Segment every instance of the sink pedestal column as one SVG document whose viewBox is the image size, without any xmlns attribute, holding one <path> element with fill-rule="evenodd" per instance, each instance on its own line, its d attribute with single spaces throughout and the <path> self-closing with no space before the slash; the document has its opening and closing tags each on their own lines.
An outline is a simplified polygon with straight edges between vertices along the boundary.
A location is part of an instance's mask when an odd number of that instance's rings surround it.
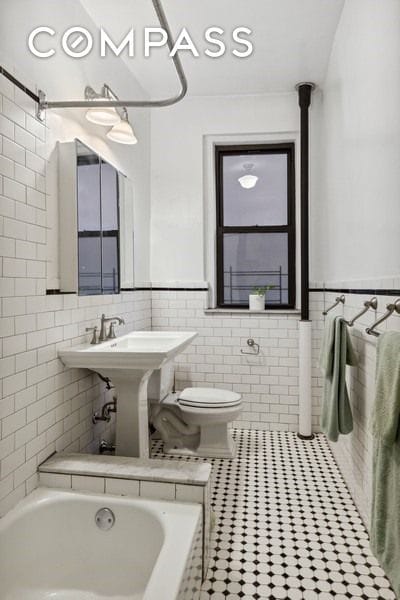
<svg viewBox="0 0 400 600">
<path fill-rule="evenodd" d="M 147 390 L 148 380 L 153 370 L 120 369 L 116 369 L 111 372 L 107 370 L 107 375 L 111 380 L 115 387 L 117 397 L 116 430 L 115 455 L 121 456 L 149 458 L 149 435 Z"/>
</svg>

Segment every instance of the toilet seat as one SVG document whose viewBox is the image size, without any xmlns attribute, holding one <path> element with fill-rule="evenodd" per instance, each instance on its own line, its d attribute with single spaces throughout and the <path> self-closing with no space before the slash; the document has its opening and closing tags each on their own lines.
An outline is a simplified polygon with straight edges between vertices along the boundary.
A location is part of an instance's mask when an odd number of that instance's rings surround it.
<svg viewBox="0 0 400 600">
<path fill-rule="evenodd" d="M 204 409 L 217 409 L 234 407 L 240 405 L 241 401 L 241 396 L 234 392 L 228 390 L 212 388 L 185 388 L 180 394 L 177 401 L 179 405 L 186 406 L 193 408 Z"/>
</svg>

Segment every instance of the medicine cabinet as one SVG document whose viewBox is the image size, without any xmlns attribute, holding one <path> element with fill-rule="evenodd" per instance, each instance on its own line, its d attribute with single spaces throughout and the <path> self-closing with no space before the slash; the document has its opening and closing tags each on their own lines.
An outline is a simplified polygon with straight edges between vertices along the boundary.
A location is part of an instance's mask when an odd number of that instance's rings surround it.
<svg viewBox="0 0 400 600">
<path fill-rule="evenodd" d="M 133 203 L 131 182 L 119 171 L 90 148 L 77 139 L 74 142 L 58 143 L 59 173 L 59 208 L 60 274 L 62 292 L 75 292 L 82 295 L 118 294 L 122 288 L 133 287 Z"/>
</svg>

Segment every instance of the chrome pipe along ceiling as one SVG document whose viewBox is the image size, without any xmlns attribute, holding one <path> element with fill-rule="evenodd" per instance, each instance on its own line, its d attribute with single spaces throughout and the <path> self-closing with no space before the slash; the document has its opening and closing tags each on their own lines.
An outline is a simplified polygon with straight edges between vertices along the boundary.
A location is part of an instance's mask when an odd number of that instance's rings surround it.
<svg viewBox="0 0 400 600">
<path fill-rule="evenodd" d="M 137 139 L 129 122 L 127 108 L 135 108 L 146 107 L 150 108 L 165 107 L 178 103 L 186 95 L 188 87 L 187 80 L 177 51 L 171 56 L 177 73 L 181 88 L 178 94 L 168 98 L 156 100 L 121 100 L 105 83 L 100 93 L 95 92 L 90 86 L 85 87 L 85 100 L 73 100 L 49 101 L 42 90 L 38 91 L 39 100 L 37 116 L 42 119 L 44 111 L 48 109 L 69 108 L 88 108 L 86 118 L 93 123 L 112 127 L 106 136 L 113 141 L 126 144 L 135 144 Z M 167 34 L 167 44 L 170 51 L 172 51 L 174 44 L 170 28 L 160 0 L 151 0 L 161 26 Z"/>
</svg>

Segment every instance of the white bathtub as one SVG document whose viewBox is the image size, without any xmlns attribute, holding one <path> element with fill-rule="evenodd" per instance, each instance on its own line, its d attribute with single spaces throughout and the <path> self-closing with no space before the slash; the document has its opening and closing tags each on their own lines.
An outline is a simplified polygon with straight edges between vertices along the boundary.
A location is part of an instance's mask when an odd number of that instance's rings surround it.
<svg viewBox="0 0 400 600">
<path fill-rule="evenodd" d="M 33 492 L 0 520 L 0 600 L 191 600 L 198 597 L 197 589 L 201 586 L 201 509 L 198 505 L 59 490 L 40 488 Z M 96 511 L 104 507 L 110 508 L 115 516 L 115 525 L 107 531 L 99 529 L 95 522 Z"/>
</svg>

